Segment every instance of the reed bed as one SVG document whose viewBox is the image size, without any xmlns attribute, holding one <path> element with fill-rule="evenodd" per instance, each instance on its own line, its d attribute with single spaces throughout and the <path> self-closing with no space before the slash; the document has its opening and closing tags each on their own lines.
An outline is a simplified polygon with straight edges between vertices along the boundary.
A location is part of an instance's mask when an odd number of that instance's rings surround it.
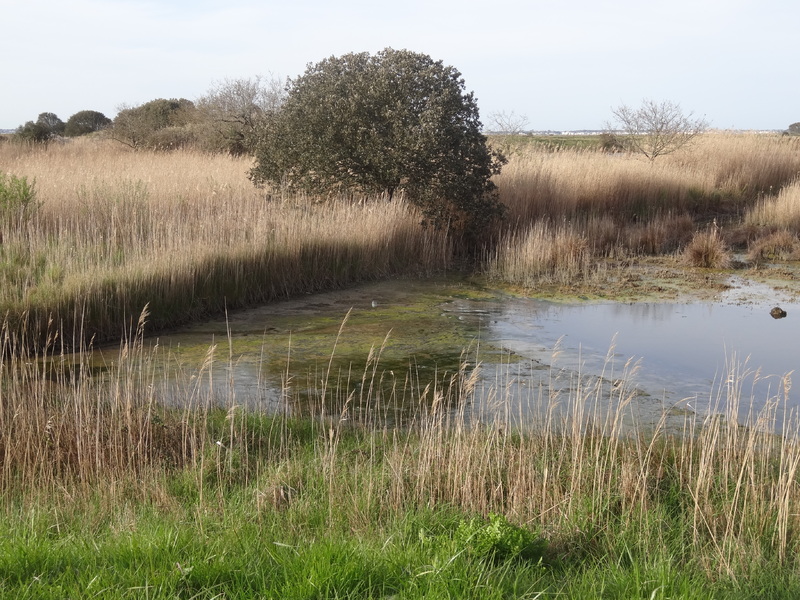
<svg viewBox="0 0 800 600">
<path fill-rule="evenodd" d="M 784 187 L 774 196 L 763 198 L 746 213 L 743 223 L 748 226 L 773 230 L 782 229 L 796 234 L 800 233 L 800 180 L 796 180 Z"/>
<path fill-rule="evenodd" d="M 755 244 L 749 254 L 763 261 L 776 240 L 756 241 L 780 227 L 797 227 L 794 218 L 800 158 L 797 140 L 778 136 L 715 133 L 704 136 L 690 150 L 662 157 L 653 163 L 637 156 L 588 149 L 550 151 L 532 146 L 516 152 L 497 180 L 502 200 L 509 210 L 506 231 L 484 257 L 483 270 L 492 279 L 530 287 L 543 282 L 563 283 L 591 276 L 605 258 L 681 253 L 691 266 L 722 268 L 730 263 L 729 247 Z M 779 255 L 795 256 L 794 248 Z M 724 225 L 724 234 L 717 229 L 717 222 Z"/>
<path fill-rule="evenodd" d="M 538 218 L 571 219 L 581 215 L 611 215 L 629 222 L 666 214 L 699 213 L 728 214 L 756 201 L 760 195 L 774 193 L 793 180 L 800 170 L 797 140 L 789 137 L 718 133 L 703 136 L 690 150 L 662 157 L 654 163 L 633 155 L 586 150 L 561 150 L 553 152 L 527 149 L 514 154 L 497 179 L 502 201 L 509 209 L 509 223 L 525 226 Z"/>
<path fill-rule="evenodd" d="M 451 252 L 448 236 L 421 229 L 417 213 L 401 202 L 378 204 L 378 200 L 341 198 L 317 204 L 310 199 L 270 195 L 268 190 L 256 190 L 247 178 L 248 159 L 188 152 L 164 154 L 130 151 L 104 140 L 82 140 L 40 149 L 5 144 L 0 150 L 0 169 L 34 180 L 40 208 L 28 221 L 4 228 L 0 260 L 0 310 L 9 316 L 10 327 L 26 331 L 27 339 L 47 338 L 48 321 L 71 332 L 76 323 L 84 323 L 86 338 L 109 339 L 120 337 L 125 322 L 130 329 L 144 305 L 149 305 L 152 325 L 159 328 L 180 324 L 222 310 L 346 285 L 398 273 L 423 273 L 448 268 Z"/>
<path fill-rule="evenodd" d="M 486 271 L 494 278 L 498 278 L 511 284 L 526 287 L 534 287 L 536 283 L 546 281 L 564 284 L 577 281 L 588 276 L 593 262 L 588 239 L 573 229 L 564 225 L 552 226 L 545 222 L 535 223 L 527 232 L 519 234 L 509 233 L 499 243 L 497 249 L 487 261 Z"/>
</svg>

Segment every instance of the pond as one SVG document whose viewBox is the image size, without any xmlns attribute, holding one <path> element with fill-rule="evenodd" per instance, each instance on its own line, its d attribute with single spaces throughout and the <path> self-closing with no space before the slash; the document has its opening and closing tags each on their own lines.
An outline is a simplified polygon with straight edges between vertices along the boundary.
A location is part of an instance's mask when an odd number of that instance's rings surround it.
<svg viewBox="0 0 800 600">
<path fill-rule="evenodd" d="M 446 388 L 449 381 L 461 386 L 471 373 L 475 394 L 467 411 L 478 419 L 504 409 L 524 420 L 552 411 L 554 402 L 569 407 L 565 397 L 586 396 L 607 407 L 625 400 L 635 420 L 654 423 L 664 414 L 673 416 L 677 428 L 688 413 L 724 412 L 732 387 L 741 400 L 740 417 L 752 406 L 756 411 L 786 392 L 790 409 L 798 405 L 797 395 L 788 390 L 784 377 L 800 365 L 795 320 L 800 313 L 798 304 L 781 302 L 788 318 L 775 319 L 770 316 L 774 292 L 734 279 L 731 290 L 712 302 L 660 303 L 558 303 L 516 296 L 456 279 L 388 281 L 245 310 L 148 340 L 169 357 L 170 368 L 184 372 L 199 369 L 215 344 L 215 364 L 206 377 L 217 396 L 270 411 L 291 410 L 311 397 L 350 398 L 350 410 L 366 410 L 365 402 L 399 418 L 424 399 L 424 389 Z M 98 349 L 93 356 L 94 365 L 114 363 L 116 349 Z"/>
</svg>

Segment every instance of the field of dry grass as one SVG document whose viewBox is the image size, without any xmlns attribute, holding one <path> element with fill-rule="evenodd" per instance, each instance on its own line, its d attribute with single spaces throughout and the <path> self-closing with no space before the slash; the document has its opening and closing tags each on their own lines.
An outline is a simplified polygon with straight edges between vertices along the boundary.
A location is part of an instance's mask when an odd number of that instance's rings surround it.
<svg viewBox="0 0 800 600">
<path fill-rule="evenodd" d="M 716 243 L 714 264 L 707 262 L 708 253 L 685 252 L 688 263 L 704 267 L 725 265 L 725 253 L 732 247 L 743 250 L 781 229 L 796 237 L 799 231 L 794 200 L 800 168 L 800 143 L 797 138 L 768 135 L 715 133 L 704 136 L 690 149 L 660 158 L 653 163 L 639 156 L 607 153 L 592 149 L 547 151 L 537 146 L 522 147 L 497 178 L 502 200 L 508 208 L 508 232 L 487 259 L 487 272 L 495 279 L 522 283 L 521 272 L 529 283 L 541 274 L 558 279 L 571 278 L 576 274 L 575 248 L 588 247 L 589 256 L 580 259 L 580 271 L 606 257 L 669 254 L 685 251 L 712 222 L 720 224 L 719 236 L 703 240 Z M 692 262 L 692 256 L 700 257 L 699 262 Z M 541 236 L 544 227 L 550 233 Z M 542 262 L 542 255 L 551 257 Z"/>
<path fill-rule="evenodd" d="M 447 267 L 451 257 L 447 238 L 418 227 L 419 216 L 401 202 L 381 205 L 346 198 L 318 204 L 303 198 L 265 198 L 267 192 L 255 189 L 247 177 L 248 159 L 188 152 L 168 153 L 134 152 L 106 140 L 78 140 L 64 145 L 53 144 L 45 149 L 0 145 L 0 170 L 34 181 L 40 208 L 26 223 L 5 226 L 0 254 L 0 310 L 13 321 L 28 319 L 28 331 L 44 329 L 51 318 L 67 332 L 81 322 L 89 335 L 102 339 L 117 338 L 148 304 L 151 324 L 157 328 L 175 325 L 230 308 L 349 285 L 358 281 L 400 273 L 436 271 Z"/>
<path fill-rule="evenodd" d="M 106 139 L 81 139 L 40 148 L 0 144 L 0 171 L 35 181 L 38 209 L 22 220 L 2 219 L 0 254 L 0 307 L 13 331 L 25 330 L 29 340 L 46 339 L 54 327 L 69 331 L 82 322 L 86 338 L 116 339 L 148 304 L 153 328 L 169 327 L 231 308 L 347 285 L 362 280 L 412 272 L 427 273 L 447 269 L 453 261 L 452 243 L 446 235 L 419 228 L 419 215 L 401 201 L 384 204 L 369 198 L 342 198 L 324 202 L 255 189 L 246 176 L 250 164 L 247 158 L 184 151 L 168 153 L 134 152 Z M 644 158 L 589 149 L 529 145 L 518 149 L 497 179 L 501 199 L 508 209 L 506 224 L 493 248 L 487 248 L 482 269 L 491 279 L 528 287 L 544 281 L 561 283 L 593 276 L 606 258 L 683 254 L 686 261 L 697 266 L 724 266 L 732 249 L 747 250 L 756 264 L 773 257 L 798 256 L 800 145 L 795 138 L 763 135 L 714 133 L 705 136 L 690 150 L 663 157 L 652 164 Z M 699 237 L 713 221 L 721 226 L 717 237 Z"/>
</svg>

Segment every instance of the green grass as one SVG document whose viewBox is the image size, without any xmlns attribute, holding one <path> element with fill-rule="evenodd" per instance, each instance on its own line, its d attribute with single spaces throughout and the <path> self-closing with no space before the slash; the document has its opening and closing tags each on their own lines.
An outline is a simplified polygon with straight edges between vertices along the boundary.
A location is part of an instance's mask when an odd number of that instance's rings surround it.
<svg viewBox="0 0 800 600">
<path fill-rule="evenodd" d="M 410 514 L 383 525 L 376 531 L 351 533 L 343 530 L 341 523 L 329 523 L 327 516 L 308 508 L 262 514 L 255 520 L 247 503 L 230 498 L 219 513 L 199 515 L 190 511 L 168 517 L 142 506 L 123 523 L 109 524 L 119 529 L 113 534 L 77 519 L 58 525 L 59 533 L 53 533 L 53 516 L 27 515 L 22 525 L 3 524 L 0 563 L 0 591 L 4 597 L 29 598 L 100 597 L 161 598 L 332 598 L 429 597 L 499 598 L 534 589 L 547 568 L 535 562 L 511 561 L 495 563 L 471 559 L 453 540 L 454 515 L 447 511 Z M 313 526 L 324 518 L 324 526 Z"/>
<path fill-rule="evenodd" d="M 601 135 L 528 135 L 524 134 L 510 135 L 494 134 L 488 136 L 490 143 L 497 145 L 512 153 L 527 149 L 535 149 L 548 151 L 571 150 L 598 150 L 602 148 L 603 139 Z"/>
<path fill-rule="evenodd" d="M 547 527 L 494 513 L 485 518 L 430 490 L 420 502 L 409 493 L 402 502 L 388 501 L 383 476 L 391 459 L 391 435 L 354 428 L 332 432 L 313 420 L 247 416 L 249 466 L 240 461 L 229 464 L 225 450 L 210 447 L 196 467 L 157 471 L 137 480 L 118 480 L 84 488 L 64 482 L 60 493 L 29 496 L 7 494 L 0 520 L 0 597 L 19 598 L 447 598 L 793 598 L 800 588 L 795 561 L 743 561 L 727 576 L 704 563 L 714 552 L 692 550 L 692 521 L 684 491 L 676 480 L 657 492 L 639 520 L 627 519 L 618 506 L 583 495 L 585 506 L 559 528 Z M 207 420 L 211 438 L 225 437 L 226 414 L 219 411 Z M 426 452 L 424 436 L 402 435 L 402 442 L 410 454 Z M 489 448 L 494 435 L 488 432 L 474 434 L 475 447 Z M 502 441 L 507 447 L 524 443 L 524 438 L 510 436 Z M 459 434 L 444 434 L 444 444 L 459 445 Z M 273 492 L 277 486 L 289 491 L 282 498 Z"/>
</svg>

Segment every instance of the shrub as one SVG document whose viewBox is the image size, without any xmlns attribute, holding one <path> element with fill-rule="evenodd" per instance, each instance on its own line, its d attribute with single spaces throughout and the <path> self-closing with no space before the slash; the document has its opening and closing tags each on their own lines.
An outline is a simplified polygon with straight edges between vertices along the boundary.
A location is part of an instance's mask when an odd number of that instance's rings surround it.
<svg viewBox="0 0 800 600">
<path fill-rule="evenodd" d="M 155 149 L 176 148 L 175 142 L 184 138 L 183 134 L 167 135 L 169 139 L 165 142 L 161 130 L 185 127 L 193 121 L 196 115 L 196 109 L 191 101 L 184 99 L 156 99 L 136 107 L 123 108 L 116 117 L 110 130 L 110 134 L 113 139 L 135 149 L 144 148 Z"/>
<path fill-rule="evenodd" d="M 90 110 L 85 110 L 74 114 L 69 118 L 65 126 L 64 132 L 66 136 L 71 137 L 83 135 L 101 130 L 109 126 L 113 122 L 101 112 Z"/>
<path fill-rule="evenodd" d="M 5 226 L 24 223 L 29 219 L 38 207 L 36 200 L 35 181 L 29 182 L 26 178 L 0 172 L 0 219 Z"/>
<path fill-rule="evenodd" d="M 685 249 L 683 255 L 685 262 L 691 266 L 705 268 L 725 268 L 729 266 L 731 261 L 730 253 L 726 244 L 719 234 L 718 228 L 714 225 L 704 232 L 697 232 Z"/>
<path fill-rule="evenodd" d="M 38 116 L 37 121 L 28 121 L 17 129 L 15 133 L 16 138 L 25 142 L 40 144 L 46 143 L 52 139 L 64 134 L 65 128 L 65 124 L 53 113 L 42 113 Z"/>
</svg>

